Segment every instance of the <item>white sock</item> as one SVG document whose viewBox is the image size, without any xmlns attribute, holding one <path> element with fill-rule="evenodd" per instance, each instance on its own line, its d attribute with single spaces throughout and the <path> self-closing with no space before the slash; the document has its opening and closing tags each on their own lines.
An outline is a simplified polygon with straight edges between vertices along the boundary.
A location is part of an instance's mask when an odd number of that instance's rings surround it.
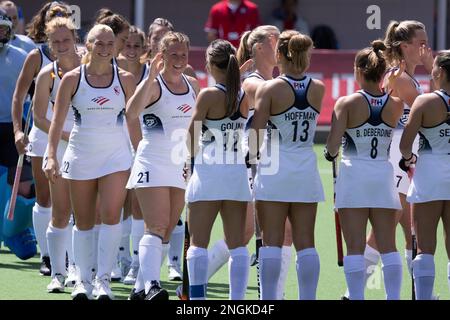
<svg viewBox="0 0 450 320">
<path fill-rule="evenodd" d="M 168 243 L 162 243 L 161 261 L 161 268 L 164 263 L 166 257 L 169 251 L 170 244 Z"/>
<path fill-rule="evenodd" d="M 135 291 L 137 292 L 141 291 L 145 289 L 145 284 L 142 273 L 142 268 L 139 267 L 138 272 L 134 286 Z"/>
<path fill-rule="evenodd" d="M 67 244 L 66 248 L 67 252 L 69 265 L 75 265 L 74 257 L 73 252 L 72 240 L 73 234 L 73 230 L 74 224 L 73 215 L 71 214 L 68 225 L 67 227 L 69 231 L 69 235 L 67 239 Z"/>
<path fill-rule="evenodd" d="M 145 285 L 145 293 L 148 293 L 151 286 L 151 281 L 159 281 L 160 279 L 161 256 L 162 252 L 162 240 L 160 237 L 150 234 L 144 234 L 140 242 L 139 250 L 140 272 L 142 269 L 142 274 Z"/>
<path fill-rule="evenodd" d="M 344 271 L 349 292 L 349 300 L 364 300 L 365 274 L 365 261 L 363 255 L 350 255 L 344 257 Z"/>
<path fill-rule="evenodd" d="M 170 242 L 168 257 L 168 265 L 176 267 L 181 268 L 181 255 L 184 244 L 184 240 L 185 226 L 180 218 L 181 225 L 177 224 L 173 231 L 171 235 Z"/>
<path fill-rule="evenodd" d="M 367 279 L 373 274 L 375 266 L 377 266 L 380 260 L 380 252 L 375 249 L 367 244 L 366 245 L 364 253 L 365 269 L 366 270 L 365 277 L 365 282 L 367 282 Z"/>
<path fill-rule="evenodd" d="M 281 266 L 281 248 L 277 247 L 270 246 L 260 247 L 259 255 L 259 259 L 261 295 L 261 300 L 277 300 L 277 286 L 278 284 Z"/>
<path fill-rule="evenodd" d="M 130 248 L 130 236 L 132 225 L 132 220 L 129 216 L 128 218 L 124 220 L 123 219 L 121 223 L 122 227 L 121 238 L 119 246 L 119 259 L 124 259 L 130 261 L 131 261 Z"/>
<path fill-rule="evenodd" d="M 208 280 L 226 263 L 228 262 L 230 256 L 228 248 L 224 240 L 222 239 L 215 242 L 212 248 L 208 250 Z"/>
<path fill-rule="evenodd" d="M 244 300 L 248 282 L 249 266 L 250 262 L 247 247 L 239 247 L 235 249 L 229 250 L 230 254 L 230 258 L 228 263 L 230 288 L 229 290 L 230 294 L 229 299 L 232 300 Z"/>
<path fill-rule="evenodd" d="M 100 228 L 98 240 L 98 257 L 97 262 L 98 268 L 97 273 L 97 277 L 100 278 L 105 275 L 110 275 L 114 265 L 117 260 L 118 248 L 120 243 L 122 231 L 122 227 L 121 223 L 119 223 L 114 225 L 102 224 Z"/>
<path fill-rule="evenodd" d="M 49 255 L 51 264 L 51 272 L 52 277 L 58 274 L 66 275 L 66 255 L 68 239 L 71 239 L 71 233 L 68 227 L 62 229 L 54 227 L 50 221 L 47 229 L 46 234 Z"/>
<path fill-rule="evenodd" d="M 400 300 L 400 296 L 402 280 L 402 264 L 401 257 L 399 252 L 395 251 L 396 252 L 385 253 L 387 254 L 381 254 L 382 266 L 386 296 L 387 300 Z"/>
<path fill-rule="evenodd" d="M 282 249 L 282 256 L 281 265 L 280 276 L 277 287 L 277 300 L 284 300 L 285 284 L 289 269 L 289 267 L 291 260 L 292 253 L 291 246 L 283 246 Z"/>
<path fill-rule="evenodd" d="M 98 269 L 98 262 L 97 264 L 98 258 L 98 248 L 100 225 L 94 225 L 93 230 L 93 255 L 94 253 L 93 260 L 93 264 L 91 268 L 91 269 L 95 275 Z"/>
<path fill-rule="evenodd" d="M 430 254 L 420 254 L 415 257 L 412 263 L 415 284 L 416 300 L 432 300 L 433 289 L 435 276 L 435 269 L 434 256 Z"/>
<path fill-rule="evenodd" d="M 405 258 L 410 275 L 412 275 L 412 250 L 405 249 Z"/>
<path fill-rule="evenodd" d="M 131 237 L 132 248 L 133 252 L 132 259 L 132 266 L 134 267 L 139 266 L 139 243 L 144 233 L 144 220 L 142 219 L 137 219 L 133 218 L 132 220 Z"/>
<path fill-rule="evenodd" d="M 40 253 L 41 257 L 49 255 L 48 250 L 47 244 L 46 233 L 48 227 L 51 220 L 51 207 L 47 208 L 41 206 L 36 202 L 32 210 L 32 214 L 33 226 L 35 233 L 36 239 L 40 249 Z"/>
<path fill-rule="evenodd" d="M 318 254 L 315 248 L 307 248 L 297 252 L 297 261 L 296 266 L 298 282 L 299 291 L 298 295 L 300 300 L 316 300 L 316 294 L 320 271 L 320 262 Z"/>
<path fill-rule="evenodd" d="M 190 300 L 206 300 L 206 289 L 208 280 L 207 276 L 208 266 L 208 250 L 205 248 L 201 248 L 191 245 L 187 252 L 187 261 L 189 280 L 189 296 Z"/>
<path fill-rule="evenodd" d="M 75 226 L 73 229 L 73 243 L 74 257 L 79 270 L 79 276 L 81 281 L 88 282 L 90 283 L 92 279 L 92 267 L 94 263 L 94 252 L 93 247 L 94 237 L 94 233 L 93 229 L 82 231 Z"/>
</svg>

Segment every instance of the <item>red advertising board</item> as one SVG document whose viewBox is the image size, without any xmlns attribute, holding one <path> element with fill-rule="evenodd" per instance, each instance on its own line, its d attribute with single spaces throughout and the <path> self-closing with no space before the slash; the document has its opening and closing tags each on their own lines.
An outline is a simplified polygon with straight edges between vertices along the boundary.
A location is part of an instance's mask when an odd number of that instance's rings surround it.
<svg viewBox="0 0 450 320">
<path fill-rule="evenodd" d="M 326 86 L 326 90 L 321 113 L 318 121 L 320 125 L 329 125 L 331 121 L 332 110 L 337 99 L 341 96 L 348 95 L 360 89 L 354 79 L 353 70 L 354 57 L 357 51 L 337 50 L 314 50 L 311 60 L 311 65 L 307 73 L 314 78 L 322 80 Z M 208 84 L 208 78 L 205 67 L 205 48 L 192 48 L 190 53 L 189 62 L 195 70 L 201 86 L 205 88 Z M 421 85 L 425 92 L 429 92 L 430 85 L 429 80 L 430 76 L 425 71 L 422 67 L 417 68 L 415 77 Z"/>
</svg>

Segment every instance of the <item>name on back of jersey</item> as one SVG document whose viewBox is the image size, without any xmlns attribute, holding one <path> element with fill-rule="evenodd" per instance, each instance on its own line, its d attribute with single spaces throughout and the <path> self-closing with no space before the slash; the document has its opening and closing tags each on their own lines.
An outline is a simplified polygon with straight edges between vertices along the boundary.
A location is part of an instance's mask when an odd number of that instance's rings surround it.
<svg viewBox="0 0 450 320">
<path fill-rule="evenodd" d="M 315 121 L 318 115 L 316 112 L 310 111 L 312 112 L 304 111 L 291 111 L 293 112 L 289 112 L 285 113 L 285 119 L 286 121 L 305 120 L 310 120 Z"/>
<path fill-rule="evenodd" d="M 392 134 L 393 129 L 373 128 L 366 128 L 364 129 L 357 129 L 356 132 L 356 137 L 386 137 L 390 138 Z"/>
</svg>

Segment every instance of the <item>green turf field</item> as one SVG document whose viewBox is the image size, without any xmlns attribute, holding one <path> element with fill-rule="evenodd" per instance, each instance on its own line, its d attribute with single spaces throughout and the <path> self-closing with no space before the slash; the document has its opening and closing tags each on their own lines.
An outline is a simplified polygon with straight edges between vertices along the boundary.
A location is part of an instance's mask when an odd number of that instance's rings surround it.
<svg viewBox="0 0 450 320">
<path fill-rule="evenodd" d="M 321 269 L 317 296 L 318 299 L 337 300 L 344 293 L 346 285 L 343 270 L 337 266 L 334 219 L 332 208 L 333 193 L 331 164 L 323 159 L 322 153 L 323 145 L 314 147 L 318 156 L 319 168 L 325 191 L 327 201 L 319 205 L 316 228 L 316 245 L 320 257 Z M 0 299 L 20 299 L 49 300 L 70 299 L 70 289 L 64 294 L 50 294 L 46 292 L 46 287 L 49 282 L 50 278 L 41 276 L 38 271 L 40 258 L 36 257 L 22 262 L 7 250 L 3 246 L 0 251 Z M 450 295 L 447 280 L 447 260 L 443 240 L 442 224 L 438 231 L 438 245 L 435 258 L 436 270 L 435 293 L 439 294 L 441 300 L 450 300 Z M 228 271 L 226 266 L 212 277 L 208 287 L 208 299 L 228 299 Z M 380 300 L 385 298 L 383 282 L 380 267 L 369 280 L 366 292 L 366 299 L 373 299 Z M 293 252 L 291 264 L 286 285 L 286 299 L 297 299 L 297 280 L 295 268 L 295 252 Z M 251 266 L 247 295 L 247 299 L 257 299 L 256 274 L 256 268 Z M 167 282 L 167 270 L 164 266 L 161 273 L 162 285 L 169 291 L 170 299 L 177 299 L 175 290 L 179 282 Z M 411 279 L 405 266 L 403 273 L 402 299 L 411 299 Z M 126 299 L 132 287 L 116 283 L 112 285 L 113 291 L 117 299 Z M 221 222 L 219 218 L 212 233 L 211 244 L 222 237 Z M 400 226 L 397 230 L 397 247 L 403 257 L 404 247 L 404 241 Z M 249 243 L 249 252 L 254 253 L 254 239 Z"/>
</svg>

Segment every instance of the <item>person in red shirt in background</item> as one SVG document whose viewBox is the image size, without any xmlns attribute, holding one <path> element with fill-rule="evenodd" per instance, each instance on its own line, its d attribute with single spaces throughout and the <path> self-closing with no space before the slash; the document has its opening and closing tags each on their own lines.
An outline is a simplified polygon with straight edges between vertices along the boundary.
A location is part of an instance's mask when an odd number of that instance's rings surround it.
<svg viewBox="0 0 450 320">
<path fill-rule="evenodd" d="M 230 41 L 235 47 L 239 47 L 239 41 L 240 37 L 245 31 L 253 29 L 260 25 L 259 10 L 256 4 L 247 0 L 223 0 L 212 6 L 204 29 L 207 34 L 207 39 L 210 42 L 218 38 Z"/>
</svg>

